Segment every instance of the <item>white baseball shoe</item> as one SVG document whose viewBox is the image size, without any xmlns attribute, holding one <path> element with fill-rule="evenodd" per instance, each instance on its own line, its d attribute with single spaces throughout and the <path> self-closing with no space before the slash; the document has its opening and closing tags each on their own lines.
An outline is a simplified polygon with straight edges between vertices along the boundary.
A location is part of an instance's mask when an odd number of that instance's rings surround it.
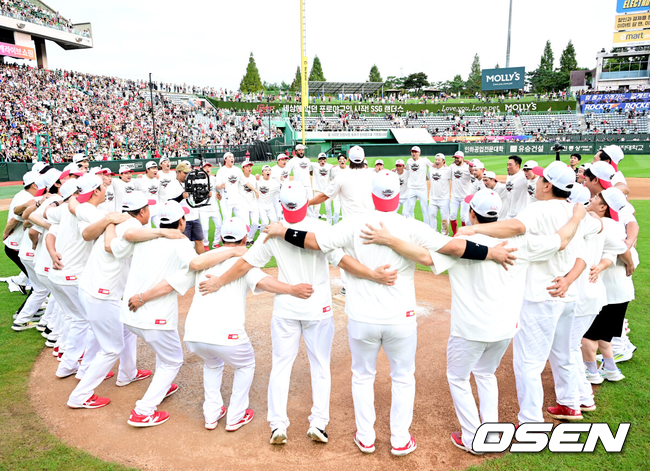
<svg viewBox="0 0 650 471">
<path fill-rule="evenodd" d="M 281 445 L 286 444 L 287 438 L 287 436 L 286 429 L 280 428 L 278 428 L 274 430 L 273 429 L 272 434 L 270 440 L 270 444 L 277 445 Z"/>
<path fill-rule="evenodd" d="M 586 374 L 586 378 L 589 383 L 594 384 L 601 384 L 604 380 L 600 373 L 598 372 L 594 373 L 590 373 L 587 369 Z"/>
<path fill-rule="evenodd" d="M 222 406 L 220 410 L 220 411 L 219 415 L 215 421 L 210 423 L 206 422 L 204 427 L 208 430 L 215 430 L 218 424 L 218 421 L 226 415 L 227 409 L 225 406 Z"/>
<path fill-rule="evenodd" d="M 318 427 L 312 426 L 308 429 L 307 436 L 316 442 L 327 443 L 328 441 L 328 436 L 325 430 L 317 428 Z"/>
<path fill-rule="evenodd" d="M 368 454 L 372 453 L 375 451 L 375 447 L 374 443 L 370 445 L 366 445 L 364 444 L 359 440 L 358 440 L 356 432 L 355 431 L 354 440 L 354 441 L 357 446 L 360 450 L 362 452 Z"/>
<path fill-rule="evenodd" d="M 621 372 L 619 368 L 615 370 L 606 370 L 601 364 L 601 368 L 598 369 L 603 379 L 605 379 L 611 382 L 617 382 L 626 378 Z"/>
</svg>

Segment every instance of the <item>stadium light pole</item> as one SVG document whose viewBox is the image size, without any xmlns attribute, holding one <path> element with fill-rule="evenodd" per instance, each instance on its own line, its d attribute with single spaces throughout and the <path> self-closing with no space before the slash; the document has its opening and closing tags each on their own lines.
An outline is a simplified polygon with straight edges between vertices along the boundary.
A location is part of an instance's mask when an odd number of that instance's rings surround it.
<svg viewBox="0 0 650 471">
<path fill-rule="evenodd" d="M 505 67 L 507 68 L 509 67 L 510 57 L 510 52 L 511 34 L 511 30 L 512 8 L 512 1 L 514 0 L 510 0 L 509 5 L 509 14 L 508 27 L 507 42 L 506 63 Z"/>
<path fill-rule="evenodd" d="M 153 152 L 152 158 L 155 158 L 156 144 L 157 140 L 156 129 L 155 121 L 154 104 L 152 91 L 153 87 L 151 79 L 152 75 L 153 74 L 149 73 L 149 87 L 150 91 L 151 107 L 152 119 L 153 127 L 154 139 L 153 148 L 154 154 Z"/>
<path fill-rule="evenodd" d="M 304 7 L 307 0 L 299 0 L 300 8 L 300 13 L 301 57 L 301 92 L 302 94 L 301 99 L 302 109 L 301 113 L 302 125 L 302 144 L 305 145 L 305 109 L 308 104 L 308 60 L 306 54 L 306 36 L 304 16 Z"/>
</svg>

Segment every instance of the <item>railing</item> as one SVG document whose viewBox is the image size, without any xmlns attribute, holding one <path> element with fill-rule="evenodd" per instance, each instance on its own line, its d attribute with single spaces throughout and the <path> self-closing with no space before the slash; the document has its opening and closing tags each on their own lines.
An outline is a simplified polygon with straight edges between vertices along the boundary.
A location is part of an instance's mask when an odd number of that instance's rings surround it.
<svg viewBox="0 0 650 471">
<path fill-rule="evenodd" d="M 69 28 L 62 26 L 48 23 L 47 21 L 40 20 L 36 18 L 26 17 L 25 16 L 4 11 L 0 11 L 0 15 L 19 20 L 46 27 L 55 29 L 73 34 L 90 38 L 90 33 L 85 31 L 80 31 L 73 28 Z"/>
<path fill-rule="evenodd" d="M 624 79 L 635 78 L 649 78 L 650 74 L 648 70 L 631 70 L 627 71 L 607 72 L 602 72 L 600 79 L 603 80 Z"/>
</svg>

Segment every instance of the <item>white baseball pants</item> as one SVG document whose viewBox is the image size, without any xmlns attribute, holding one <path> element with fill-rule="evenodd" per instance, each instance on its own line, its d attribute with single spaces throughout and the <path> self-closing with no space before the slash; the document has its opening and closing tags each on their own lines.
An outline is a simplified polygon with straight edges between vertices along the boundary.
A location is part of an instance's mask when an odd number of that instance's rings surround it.
<svg viewBox="0 0 650 471">
<path fill-rule="evenodd" d="M 450 206 L 449 211 L 450 219 L 457 222 L 459 208 L 460 208 L 462 203 L 464 203 L 464 198 L 458 197 L 451 197 L 450 202 Z M 462 214 L 460 220 L 464 222 L 462 218 Z"/>
<path fill-rule="evenodd" d="M 79 300 L 78 285 L 59 285 L 53 282 L 51 286 L 54 294 L 63 311 L 71 317 L 71 321 L 64 348 L 65 353 L 57 369 L 57 376 L 66 376 L 77 373 L 81 370 L 78 360 L 84 355 L 82 365 L 84 365 L 84 371 L 87 366 L 94 358 L 99 349 L 99 347 L 92 333 L 88 334 L 89 330 L 89 326 L 84 309 L 83 309 Z"/>
<path fill-rule="evenodd" d="M 52 290 L 52 284 L 47 276 L 37 274 L 38 279 L 43 285 L 47 287 L 50 293 L 47 309 L 44 315 L 48 317 L 48 326 L 52 325 L 51 329 L 52 329 L 57 338 L 56 346 L 59 347 L 59 351 L 64 352 L 65 348 L 65 343 L 70 323 L 68 318 L 66 323 L 67 315 L 62 310 Z"/>
<path fill-rule="evenodd" d="M 341 212 L 341 206 L 340 201 L 338 197 L 331 199 L 331 203 L 333 207 L 333 213 L 332 220 L 328 222 L 335 224 L 339 223 Z M 328 205 L 329 200 L 324 203 Z M 326 207 L 326 212 L 327 210 L 327 205 Z"/>
<path fill-rule="evenodd" d="M 268 209 L 259 209 L 260 222 L 262 227 L 269 225 L 271 223 L 277 222 L 278 218 L 274 208 L 272 207 Z"/>
<path fill-rule="evenodd" d="M 594 404 L 593 389 L 591 383 L 587 382 L 586 375 L 585 366 L 582 355 L 581 346 L 581 342 L 583 337 L 595 319 L 597 314 L 583 316 L 578 316 L 574 318 L 571 336 L 571 354 L 573 355 L 575 367 L 575 373 L 578 385 L 578 396 L 580 405 L 590 406 Z"/>
<path fill-rule="evenodd" d="M 274 199 L 273 204 L 277 218 L 280 220 L 284 219 L 283 218 L 283 211 L 281 203 L 278 197 L 275 201 Z"/>
<path fill-rule="evenodd" d="M 544 396 L 541 378 L 541 374 L 548 358 L 551 365 L 555 384 L 557 403 L 579 411 L 577 378 L 575 376 L 575 367 L 571 350 L 571 334 L 575 311 L 575 302 L 566 303 L 558 301 L 532 302 L 524 300 L 520 317 L 521 328 L 514 337 L 513 362 L 520 410 L 518 415 L 519 423 L 536 422 L 545 422 L 542 410 Z"/>
<path fill-rule="evenodd" d="M 47 297 L 49 290 L 46 286 L 41 283 L 35 271 L 33 262 L 27 260 L 21 259 L 28 275 L 29 281 L 32 287 L 32 291 L 19 312 L 14 322 L 18 324 L 26 323 L 32 319 Z"/>
<path fill-rule="evenodd" d="M 400 195 L 399 201 L 399 205 L 397 209 L 398 212 L 401 207 L 402 209 L 402 214 L 405 218 L 408 214 L 408 204 L 407 206 L 408 198 L 406 197 L 402 197 L 401 193 Z"/>
<path fill-rule="evenodd" d="M 222 377 L 224 364 L 228 364 L 235 369 L 231 396 L 226 418 L 228 425 L 237 424 L 244 416 L 245 412 L 249 405 L 249 393 L 255 370 L 255 361 L 254 352 L 250 341 L 240 345 L 227 346 L 185 341 L 189 351 L 197 355 L 204 360 L 203 380 L 204 384 L 205 399 L 203 407 L 205 423 L 214 423 L 219 416 L 221 408 L 224 404 L 221 393 Z"/>
<path fill-rule="evenodd" d="M 287 405 L 291 371 L 299 349 L 301 335 L 304 339 L 310 364 L 313 405 L 308 419 L 311 426 L 324 430 L 329 422 L 329 408 L 331 385 L 330 362 L 332 342 L 334 335 L 334 321 L 332 317 L 318 321 L 305 321 L 281 318 L 274 315 L 271 321 L 272 349 L 272 368 L 269 379 L 268 400 L 268 420 L 272 430 L 279 428 L 287 429 L 290 423 L 287 413 Z"/>
<path fill-rule="evenodd" d="M 416 200 L 419 200 L 424 223 L 429 225 L 429 218 L 427 189 L 426 187 L 421 189 L 409 188 L 409 192 L 406 206 L 409 214 L 406 217 L 414 218 L 414 213 L 416 202 Z"/>
<path fill-rule="evenodd" d="M 136 402 L 134 410 L 138 414 L 149 416 L 153 414 L 169 390 L 183 363 L 183 355 L 181 342 L 177 330 L 164 330 L 142 329 L 127 325 L 128 329 L 142 339 L 156 354 L 156 365 L 154 374 L 148 389 L 142 399 Z"/>
<path fill-rule="evenodd" d="M 100 300 L 89 295 L 84 290 L 79 289 L 79 298 L 85 311 L 92 330 L 99 345 L 100 349 L 79 383 L 69 397 L 68 404 L 73 407 L 82 405 L 86 400 L 94 394 L 94 389 L 99 386 L 119 358 L 120 363 L 117 377 L 117 381 L 130 381 L 137 375 L 136 358 L 137 336 L 127 329 L 120 320 L 121 300 Z"/>
<path fill-rule="evenodd" d="M 352 390 L 358 439 L 365 444 L 374 444 L 376 436 L 374 428 L 376 417 L 374 402 L 374 385 L 377 357 L 382 346 L 390 363 L 392 384 L 390 422 L 392 447 L 404 447 L 409 441 L 411 436 L 409 430 L 413 416 L 415 388 L 415 355 L 417 343 L 417 324 L 413 322 L 407 324 L 385 325 L 362 323 L 350 319 L 348 323 L 349 344 L 352 356 Z"/>
<path fill-rule="evenodd" d="M 466 224 L 467 225 L 471 225 L 469 218 L 469 210 L 470 208 L 468 203 L 467 203 L 463 200 L 460 207 L 460 212 L 461 222 Z"/>
<path fill-rule="evenodd" d="M 319 213 L 315 211 L 315 206 L 308 206 L 308 210 L 307 212 L 308 216 L 314 218 L 318 218 Z M 314 198 L 314 192 L 312 188 L 310 187 L 305 187 L 306 192 L 308 201 Z"/>
<path fill-rule="evenodd" d="M 510 339 L 493 342 L 481 342 L 468 340 L 460 337 L 450 336 L 448 340 L 447 351 L 447 377 L 456 413 L 462 429 L 462 439 L 465 446 L 471 449 L 476 431 L 482 423 L 491 422 L 498 422 L 498 389 L 497 380 L 494 374 L 510 342 Z M 474 374 L 479 398 L 480 410 L 480 420 L 470 382 L 470 373 Z"/>
<path fill-rule="evenodd" d="M 221 213 L 218 211 L 199 211 L 199 219 L 202 227 L 203 233 L 203 243 L 206 247 L 209 243 L 209 231 L 210 225 L 209 223 L 211 219 L 215 225 L 214 239 L 214 243 L 221 243 L 221 230 L 222 222 Z"/>
<path fill-rule="evenodd" d="M 429 202 L 429 215 L 430 227 L 437 231 L 438 223 L 438 212 L 440 212 L 441 221 L 447 221 L 449 218 L 449 200 L 445 199 L 438 199 L 434 200 L 432 198 Z"/>
</svg>

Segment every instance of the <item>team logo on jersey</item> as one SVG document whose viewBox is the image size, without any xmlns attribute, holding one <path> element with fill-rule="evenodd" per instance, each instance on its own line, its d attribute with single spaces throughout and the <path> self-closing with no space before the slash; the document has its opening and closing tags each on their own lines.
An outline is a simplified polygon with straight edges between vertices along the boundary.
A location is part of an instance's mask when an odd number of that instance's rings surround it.
<svg viewBox="0 0 650 471">
<path fill-rule="evenodd" d="M 509 192 L 511 192 L 514 187 L 514 184 L 511 182 L 507 182 L 506 185 L 506 190 Z"/>
<path fill-rule="evenodd" d="M 405 184 L 405 180 L 402 178 L 400 178 L 400 186 L 403 186 Z"/>
<path fill-rule="evenodd" d="M 528 191 L 528 193 L 531 197 L 534 196 L 535 192 L 535 186 L 533 185 L 528 185 L 527 189 Z"/>
<path fill-rule="evenodd" d="M 128 186 L 126 187 L 125 188 L 125 193 L 129 194 L 134 191 L 134 187 Z"/>
<path fill-rule="evenodd" d="M 149 193 L 154 196 L 156 195 L 158 191 L 158 187 L 154 185 L 153 185 L 149 187 L 148 190 Z"/>
<path fill-rule="evenodd" d="M 237 334 L 229 334 L 228 336 L 228 340 L 235 340 L 239 339 L 239 335 Z"/>
<path fill-rule="evenodd" d="M 73 275 L 69 276 L 67 276 L 65 277 L 66 281 L 76 281 L 77 279 L 77 277 Z"/>
<path fill-rule="evenodd" d="M 166 319 L 156 319 L 155 322 L 156 325 L 166 325 L 167 323 Z"/>
<path fill-rule="evenodd" d="M 304 162 L 302 162 L 301 161 L 300 166 L 303 170 L 306 169 L 307 169 L 308 164 Z"/>
<path fill-rule="evenodd" d="M 287 178 L 289 176 L 289 172 L 285 170 L 284 172 L 283 170 L 281 174 L 283 178 Z"/>
<path fill-rule="evenodd" d="M 470 181 L 472 184 L 476 182 L 476 178 L 472 176 L 470 177 Z"/>
<path fill-rule="evenodd" d="M 237 182 L 237 177 L 236 175 L 232 175 L 228 177 L 228 179 L 229 183 L 234 184 Z"/>
<path fill-rule="evenodd" d="M 324 168 L 321 168 L 319 171 L 320 175 L 322 176 L 326 176 L 328 172 L 328 170 Z"/>
<path fill-rule="evenodd" d="M 412 163 L 410 169 L 412 170 L 410 171 L 417 172 L 419 169 L 419 164 L 415 163 Z"/>
<path fill-rule="evenodd" d="M 431 179 L 435 181 L 437 181 L 441 178 L 441 174 L 437 172 L 431 174 Z"/>
<path fill-rule="evenodd" d="M 253 191 L 247 186 L 244 187 L 245 192 L 249 193 Z"/>
<path fill-rule="evenodd" d="M 327 306 L 323 308 L 323 313 L 326 313 L 331 311 L 331 306 Z"/>
<path fill-rule="evenodd" d="M 162 180 L 161 179 L 160 184 L 163 188 L 166 188 L 167 186 L 170 182 L 170 180 Z"/>
<path fill-rule="evenodd" d="M 108 195 L 107 193 L 107 200 L 110 202 L 114 200 L 114 195 L 113 193 L 109 193 Z"/>
<path fill-rule="evenodd" d="M 269 188 L 265 186 L 261 186 L 259 189 L 260 193 L 265 194 L 267 194 L 269 192 Z"/>
<path fill-rule="evenodd" d="M 458 170 L 454 171 L 454 176 L 456 179 L 460 179 L 462 176 L 462 171 Z"/>
<path fill-rule="evenodd" d="M 406 318 L 415 316 L 415 311 L 413 310 L 409 311 L 406 312 Z"/>
<path fill-rule="evenodd" d="M 101 294 L 106 295 L 110 295 L 110 290 L 106 289 L 104 289 L 100 288 L 99 290 L 98 288 L 98 293 Z"/>
</svg>

